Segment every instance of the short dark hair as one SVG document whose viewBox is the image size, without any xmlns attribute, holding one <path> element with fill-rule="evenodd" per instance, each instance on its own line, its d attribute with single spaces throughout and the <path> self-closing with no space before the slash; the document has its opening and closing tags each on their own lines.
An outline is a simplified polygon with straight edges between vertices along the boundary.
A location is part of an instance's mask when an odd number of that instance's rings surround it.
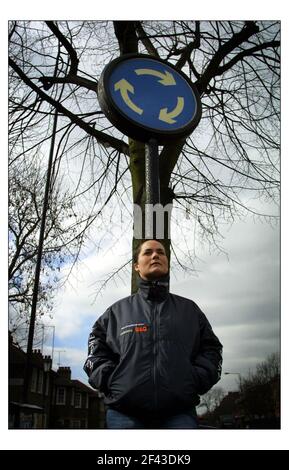
<svg viewBox="0 0 289 470">
<path fill-rule="evenodd" d="M 138 262 L 138 258 L 143 244 L 148 241 L 156 241 L 162 245 L 166 254 L 166 250 L 164 245 L 160 240 L 152 239 L 144 239 L 138 244 L 133 254 L 133 263 L 137 263 Z"/>
</svg>

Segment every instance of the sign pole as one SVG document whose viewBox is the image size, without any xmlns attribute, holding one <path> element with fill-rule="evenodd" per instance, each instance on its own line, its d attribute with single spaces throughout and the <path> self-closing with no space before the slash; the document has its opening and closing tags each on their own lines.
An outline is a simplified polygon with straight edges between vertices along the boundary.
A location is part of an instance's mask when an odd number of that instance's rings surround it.
<svg viewBox="0 0 289 470">
<path fill-rule="evenodd" d="M 153 205 L 160 203 L 159 167 L 158 144 L 156 139 L 151 138 L 145 145 L 145 186 L 146 192 L 145 215 L 146 226 L 145 227 L 145 238 L 156 238 L 156 232 L 157 234 L 156 225 L 156 215 L 154 210 L 153 212 Z"/>
<path fill-rule="evenodd" d="M 160 197 L 158 145 L 163 145 L 181 138 L 186 138 L 195 128 L 201 119 L 201 103 L 197 87 L 184 73 L 168 62 L 148 55 L 138 54 L 125 54 L 106 65 L 99 80 L 97 91 L 100 106 L 107 119 L 121 132 L 135 140 L 145 144 L 145 187 L 146 193 L 145 212 L 142 216 L 142 227 L 145 220 L 145 227 L 141 235 L 143 239 L 166 239 L 164 232 L 164 225 L 160 219 Z"/>
</svg>

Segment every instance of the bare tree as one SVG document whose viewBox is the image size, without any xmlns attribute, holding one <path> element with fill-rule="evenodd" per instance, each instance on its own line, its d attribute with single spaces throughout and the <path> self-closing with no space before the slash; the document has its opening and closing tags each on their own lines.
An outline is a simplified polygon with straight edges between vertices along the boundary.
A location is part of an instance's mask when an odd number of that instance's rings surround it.
<svg viewBox="0 0 289 470">
<path fill-rule="evenodd" d="M 9 323 L 10 331 L 16 335 L 18 342 L 22 338 L 27 336 L 27 327 L 31 305 L 34 281 L 35 267 L 38 245 L 38 237 L 43 201 L 43 191 L 46 175 L 39 155 L 35 155 L 33 160 L 18 158 L 16 162 L 10 166 L 9 185 L 9 298 L 10 308 Z M 48 209 L 48 220 L 46 226 L 41 271 L 41 282 L 38 297 L 38 306 L 37 313 L 38 323 L 43 314 L 52 310 L 53 298 L 61 282 L 60 273 L 61 267 L 70 259 L 75 257 L 79 249 L 80 238 L 77 233 L 80 221 L 70 198 L 61 190 L 61 186 L 57 182 L 51 191 Z"/>
<path fill-rule="evenodd" d="M 250 388 L 254 387 L 254 386 L 266 384 L 272 380 L 278 378 L 280 375 L 280 354 L 276 352 L 269 355 L 266 360 L 257 364 L 255 372 L 250 371 L 247 377 L 242 377 L 242 380 L 240 382 L 240 388 L 241 392 L 243 392 Z"/>
<path fill-rule="evenodd" d="M 203 395 L 202 395 L 200 404 L 198 406 L 199 408 L 204 407 L 206 408 L 206 412 L 209 413 L 213 412 L 220 404 L 223 399 L 225 395 L 225 392 L 223 388 L 218 386 L 215 386 L 205 394 Z"/>
<path fill-rule="evenodd" d="M 224 220 L 228 221 L 248 210 L 259 215 L 252 202 L 256 198 L 266 198 L 278 202 L 279 188 L 279 121 L 280 23 L 272 21 L 176 21 L 94 22 L 90 21 L 28 22 L 21 21 L 10 23 L 10 46 L 11 92 L 10 97 L 12 137 L 11 157 L 12 161 L 20 155 L 30 156 L 36 145 L 43 144 L 47 136 L 44 131 L 54 108 L 58 111 L 63 132 L 59 162 L 59 173 L 68 175 L 70 195 L 83 210 L 86 222 L 83 226 L 83 233 L 106 220 L 105 229 L 114 237 L 111 227 L 119 224 L 119 214 L 126 219 L 132 212 L 132 202 L 143 207 L 145 199 L 144 160 L 144 145 L 131 139 L 127 141 L 105 119 L 99 107 L 96 94 L 98 78 L 105 64 L 120 54 L 132 52 L 141 52 L 165 59 L 187 74 L 197 86 L 202 99 L 203 113 L 199 126 L 190 137 L 163 146 L 159 157 L 160 171 L 161 204 L 173 203 L 184 233 L 188 227 L 185 251 L 173 244 L 171 249 L 175 260 L 184 265 L 185 254 L 191 260 L 195 257 L 193 238 L 203 238 L 218 246 L 219 223 Z M 171 240 L 164 240 L 169 249 Z M 189 219 L 190 225 L 180 222 Z M 271 214 L 260 214 L 269 218 Z"/>
<path fill-rule="evenodd" d="M 280 353 L 272 353 L 262 362 L 257 364 L 255 372 L 249 372 L 249 374 L 240 381 L 240 389 L 242 405 L 247 413 L 252 415 L 257 414 L 261 416 L 270 414 L 274 416 L 280 415 Z"/>
</svg>

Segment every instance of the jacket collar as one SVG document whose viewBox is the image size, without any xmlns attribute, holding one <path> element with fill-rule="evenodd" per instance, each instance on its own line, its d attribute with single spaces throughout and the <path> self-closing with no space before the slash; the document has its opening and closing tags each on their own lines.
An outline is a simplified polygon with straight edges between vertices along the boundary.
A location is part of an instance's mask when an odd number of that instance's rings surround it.
<svg viewBox="0 0 289 470">
<path fill-rule="evenodd" d="M 151 300 L 160 302 L 165 300 L 169 293 L 169 274 L 161 278 L 151 281 L 145 280 L 139 277 L 138 282 L 139 289 L 138 291 L 141 296 L 147 300 Z"/>
</svg>

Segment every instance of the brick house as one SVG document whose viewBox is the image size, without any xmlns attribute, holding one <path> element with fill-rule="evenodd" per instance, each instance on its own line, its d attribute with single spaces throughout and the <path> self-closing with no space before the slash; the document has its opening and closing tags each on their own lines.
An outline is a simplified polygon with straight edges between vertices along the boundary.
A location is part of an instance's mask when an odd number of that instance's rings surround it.
<svg viewBox="0 0 289 470">
<path fill-rule="evenodd" d="M 103 411 L 99 394 L 78 380 L 71 379 L 71 371 L 70 367 L 59 367 L 57 371 L 57 376 L 54 381 L 54 387 L 51 406 L 53 411 L 51 417 L 51 428 L 80 429 L 93 429 L 103 427 Z"/>
<path fill-rule="evenodd" d="M 53 372 L 51 368 L 52 361 L 50 356 L 43 356 L 39 350 L 34 350 L 31 359 L 31 373 L 27 396 L 27 400 L 23 404 L 23 393 L 24 379 L 26 360 L 26 354 L 17 344 L 13 342 L 13 338 L 9 334 L 9 377 L 8 381 L 9 389 L 9 428 L 47 428 L 50 418 L 50 400 L 52 385 Z"/>
<path fill-rule="evenodd" d="M 101 397 L 97 391 L 77 380 L 71 379 L 71 367 L 59 367 L 57 371 L 52 370 L 52 360 L 50 356 L 43 356 L 40 350 L 33 350 L 31 362 L 31 371 L 27 395 L 27 400 L 23 403 L 23 390 L 26 359 L 26 354 L 13 340 L 12 335 L 9 336 L 9 429 L 19 428 L 24 429 L 53 429 L 57 428 L 82 429 L 104 428 L 104 410 Z"/>
</svg>

